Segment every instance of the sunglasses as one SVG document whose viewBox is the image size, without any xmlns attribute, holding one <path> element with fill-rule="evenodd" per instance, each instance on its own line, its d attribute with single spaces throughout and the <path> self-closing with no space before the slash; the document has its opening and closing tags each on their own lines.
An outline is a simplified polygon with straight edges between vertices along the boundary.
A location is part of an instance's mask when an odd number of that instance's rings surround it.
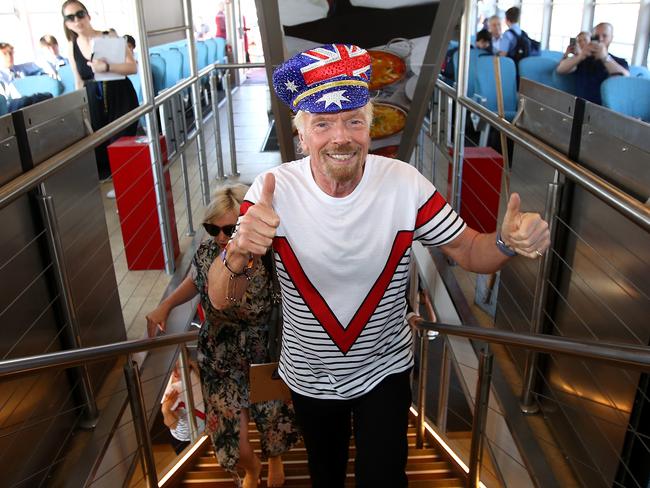
<svg viewBox="0 0 650 488">
<path fill-rule="evenodd" d="M 228 237 L 231 237 L 235 229 L 236 225 L 227 225 L 221 227 L 213 224 L 207 223 L 203 223 L 203 227 L 208 234 L 214 237 L 218 236 L 221 231 Z"/>
<path fill-rule="evenodd" d="M 75 20 L 75 18 L 79 19 L 80 20 L 86 17 L 89 14 L 84 10 L 80 10 L 72 14 L 65 15 L 63 16 L 65 21 L 69 21 L 71 22 Z"/>
</svg>

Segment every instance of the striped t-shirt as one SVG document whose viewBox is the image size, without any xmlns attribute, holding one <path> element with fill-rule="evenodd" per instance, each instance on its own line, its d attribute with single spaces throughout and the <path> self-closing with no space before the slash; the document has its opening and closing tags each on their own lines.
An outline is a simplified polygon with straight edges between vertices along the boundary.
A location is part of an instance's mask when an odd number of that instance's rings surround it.
<svg viewBox="0 0 650 488">
<path fill-rule="evenodd" d="M 290 388 L 300 394 L 325 399 L 351 399 L 366 393 L 388 375 L 408 370 L 413 364 L 411 332 L 404 320 L 411 244 L 415 238 L 428 246 L 442 245 L 456 238 L 466 226 L 430 182 L 407 163 L 369 154 L 361 181 L 351 194 L 342 198 L 330 197 L 319 188 L 313 178 L 308 157 L 272 169 L 276 179 L 273 206 L 281 221 L 273 244 L 282 294 L 284 325 L 279 372 Z M 259 199 L 264 177 L 262 173 L 254 182 L 242 207 L 242 214 Z"/>
</svg>

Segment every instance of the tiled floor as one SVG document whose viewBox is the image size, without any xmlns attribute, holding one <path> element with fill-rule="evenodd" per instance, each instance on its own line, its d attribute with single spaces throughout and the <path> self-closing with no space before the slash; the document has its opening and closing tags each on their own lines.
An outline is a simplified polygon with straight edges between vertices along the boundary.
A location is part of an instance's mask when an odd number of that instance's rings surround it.
<svg viewBox="0 0 650 488">
<path fill-rule="evenodd" d="M 269 103 L 269 90 L 267 85 L 243 84 L 233 94 L 233 106 L 237 163 L 240 177 L 230 177 L 231 171 L 226 105 L 222 103 L 219 110 L 224 171 L 227 177 L 224 181 L 217 181 L 217 161 L 213 118 L 205 125 L 204 132 L 210 189 L 211 193 L 220 185 L 237 182 L 249 183 L 261 172 L 280 163 L 280 154 L 276 152 L 260 152 L 268 129 L 267 107 Z M 128 339 L 141 338 L 146 330 L 145 315 L 158 304 L 171 278 L 162 270 L 132 271 L 128 270 L 120 226 L 115 201 L 104 197 L 105 211 L 116 276 L 127 335 Z M 179 242 L 180 254 L 177 259 L 178 264 L 185 253 L 192 252 L 192 236 L 188 234 L 188 216 L 180 158 L 178 158 L 169 169 L 174 200 L 174 210 Z M 197 146 L 195 141 L 186 150 L 192 219 L 195 231 L 203 232 L 200 226 L 204 210 L 199 173 Z M 113 186 L 106 182 L 101 189 L 104 195 Z"/>
</svg>

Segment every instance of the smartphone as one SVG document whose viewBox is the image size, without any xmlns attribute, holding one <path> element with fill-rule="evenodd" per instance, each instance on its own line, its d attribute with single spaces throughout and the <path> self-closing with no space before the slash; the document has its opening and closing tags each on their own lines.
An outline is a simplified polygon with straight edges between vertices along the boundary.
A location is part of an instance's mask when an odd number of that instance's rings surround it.
<svg viewBox="0 0 650 488">
<path fill-rule="evenodd" d="M 568 44 L 572 47 L 575 47 L 576 45 L 576 39 L 577 38 L 573 37 L 571 38 L 570 39 L 570 43 Z"/>
<path fill-rule="evenodd" d="M 597 35 L 592 35 L 591 38 L 591 42 L 596 42 L 596 43 L 600 42 L 599 36 Z"/>
</svg>

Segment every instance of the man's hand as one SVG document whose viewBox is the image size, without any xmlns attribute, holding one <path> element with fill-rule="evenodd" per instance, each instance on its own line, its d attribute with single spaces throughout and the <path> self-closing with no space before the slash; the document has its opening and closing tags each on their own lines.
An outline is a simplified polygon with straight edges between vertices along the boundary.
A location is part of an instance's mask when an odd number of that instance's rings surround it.
<svg viewBox="0 0 650 488">
<path fill-rule="evenodd" d="M 606 45 L 603 43 L 596 43 L 594 42 L 589 44 L 592 46 L 591 52 L 594 58 L 600 60 L 604 62 L 608 56 L 608 51 Z"/>
<path fill-rule="evenodd" d="M 272 206 L 273 196 L 275 189 L 275 177 L 271 172 L 265 176 L 261 195 L 259 201 L 254 205 L 250 207 L 246 213 L 240 220 L 239 227 L 234 242 L 233 251 L 237 253 L 244 254 L 264 255 L 271 246 L 280 222 L 279 218 Z"/>
<path fill-rule="evenodd" d="M 540 257 L 548 248 L 550 244 L 550 233 L 547 222 L 544 221 L 538 213 L 522 213 L 520 210 L 520 198 L 517 193 L 513 193 L 510 197 L 505 215 L 503 221 L 501 231 L 501 237 L 505 244 L 514 249 L 517 253 L 532 258 Z"/>
</svg>

